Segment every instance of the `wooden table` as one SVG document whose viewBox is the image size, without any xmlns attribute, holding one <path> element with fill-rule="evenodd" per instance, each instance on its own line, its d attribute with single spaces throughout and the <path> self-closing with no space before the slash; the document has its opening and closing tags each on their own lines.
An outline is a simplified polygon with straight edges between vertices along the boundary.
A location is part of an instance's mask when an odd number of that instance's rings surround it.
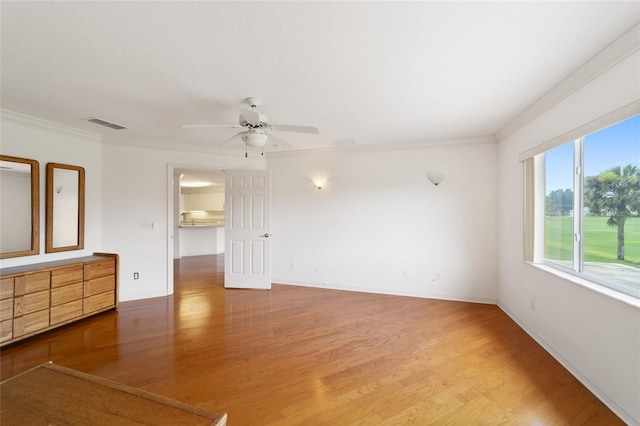
<svg viewBox="0 0 640 426">
<path fill-rule="evenodd" d="M 206 425 L 225 426 L 227 417 L 226 413 L 214 412 L 196 407 L 74 370 L 52 364 L 46 363 L 6 380 L 0 384 L 0 423 L 4 426 L 35 424 L 52 425 L 126 425 L 131 424 L 162 425 Z"/>
</svg>

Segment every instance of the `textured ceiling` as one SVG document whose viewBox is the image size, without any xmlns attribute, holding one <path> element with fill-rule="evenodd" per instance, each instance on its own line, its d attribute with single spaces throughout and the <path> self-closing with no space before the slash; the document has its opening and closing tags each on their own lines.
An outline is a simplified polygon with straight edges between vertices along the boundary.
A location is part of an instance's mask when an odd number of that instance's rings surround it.
<svg viewBox="0 0 640 426">
<path fill-rule="evenodd" d="M 318 135 L 281 133 L 297 150 L 335 146 L 337 141 L 352 139 L 357 145 L 425 143 L 436 140 L 492 135 L 640 19 L 640 2 L 294 2 L 1 2 L 1 108 L 102 134 L 107 142 L 214 147 L 238 130 L 225 128 L 180 129 L 180 125 L 192 123 L 236 124 L 245 97 L 258 96 L 264 100 L 259 109 L 277 124 L 312 125 L 321 129 Z M 117 131 L 82 121 L 93 116 L 128 126 L 128 130 Z M 224 146 L 232 149 L 245 149 L 240 139 Z"/>
</svg>

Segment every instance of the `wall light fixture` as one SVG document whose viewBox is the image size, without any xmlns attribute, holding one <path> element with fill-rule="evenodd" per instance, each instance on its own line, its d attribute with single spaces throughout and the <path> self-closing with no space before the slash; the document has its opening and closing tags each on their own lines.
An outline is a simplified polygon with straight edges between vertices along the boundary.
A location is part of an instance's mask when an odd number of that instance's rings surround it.
<svg viewBox="0 0 640 426">
<path fill-rule="evenodd" d="M 445 174 L 440 172 L 429 172 L 431 173 L 427 173 L 427 177 L 431 183 L 432 183 L 437 186 L 438 185 L 444 180 L 445 176 Z"/>
<path fill-rule="evenodd" d="M 322 189 L 322 188 L 326 183 L 326 179 L 322 178 L 316 178 L 312 179 L 313 183 L 316 187 L 318 189 Z"/>
</svg>

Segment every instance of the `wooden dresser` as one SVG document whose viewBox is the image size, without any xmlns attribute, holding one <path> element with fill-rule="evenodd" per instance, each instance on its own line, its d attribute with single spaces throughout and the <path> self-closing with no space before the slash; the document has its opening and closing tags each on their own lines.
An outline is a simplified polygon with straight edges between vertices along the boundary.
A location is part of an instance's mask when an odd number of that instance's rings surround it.
<svg viewBox="0 0 640 426">
<path fill-rule="evenodd" d="M 0 269 L 0 347 L 8 344 L 98 313 L 110 309 L 116 308 L 118 303 L 118 255 L 97 253 L 91 256 Z"/>
</svg>

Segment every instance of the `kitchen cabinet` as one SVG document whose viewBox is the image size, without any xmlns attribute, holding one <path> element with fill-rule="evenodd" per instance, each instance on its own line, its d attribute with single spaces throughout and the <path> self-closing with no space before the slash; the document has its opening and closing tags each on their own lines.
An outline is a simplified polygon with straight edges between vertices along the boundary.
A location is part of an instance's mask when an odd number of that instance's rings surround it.
<svg viewBox="0 0 640 426">
<path fill-rule="evenodd" d="M 181 211 L 220 211 L 224 210 L 224 193 L 189 193 L 185 194 L 181 194 L 181 204 L 182 206 Z"/>
<path fill-rule="evenodd" d="M 214 193 L 213 196 L 213 210 L 219 211 L 223 211 L 224 209 L 224 193 Z"/>
</svg>

